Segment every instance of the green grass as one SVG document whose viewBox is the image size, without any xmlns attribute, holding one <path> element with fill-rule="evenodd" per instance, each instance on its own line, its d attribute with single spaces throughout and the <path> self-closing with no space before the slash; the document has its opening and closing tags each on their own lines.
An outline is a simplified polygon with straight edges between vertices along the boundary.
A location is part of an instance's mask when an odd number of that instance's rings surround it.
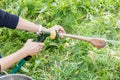
<svg viewBox="0 0 120 80">
<path fill-rule="evenodd" d="M 41 24 L 48 28 L 56 24 L 62 25 L 65 29 L 67 33 L 69 33 L 83 36 L 94 37 L 116 40 L 120 41 L 120 0 L 83 0 L 85 1 L 79 0 L 1 0 L 0 3 L 0 8 L 5 10 L 6 11 L 20 16 L 28 20 L 36 23 L 37 24 Z M 60 39 L 57 41 L 53 41 L 48 38 L 45 42 L 45 46 L 42 52 L 36 56 L 35 56 L 23 66 L 20 72 L 17 73 L 25 74 L 29 76 L 33 77 L 34 80 L 120 80 L 120 42 L 119 44 L 115 43 L 107 43 L 106 47 L 100 50 L 93 47 L 90 44 L 83 41 L 80 41 L 66 38 Z M 34 33 L 17 30 L 13 30 L 4 28 L 0 28 L 0 53 L 5 56 L 16 51 L 23 46 L 27 39 L 32 38 L 36 36 Z M 12 69 L 12 67 L 7 70 L 9 73 Z"/>
</svg>

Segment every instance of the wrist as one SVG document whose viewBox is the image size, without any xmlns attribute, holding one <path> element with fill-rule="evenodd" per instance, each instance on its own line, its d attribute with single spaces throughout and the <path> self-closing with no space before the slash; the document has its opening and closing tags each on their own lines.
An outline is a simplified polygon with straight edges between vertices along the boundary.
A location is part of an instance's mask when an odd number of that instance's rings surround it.
<svg viewBox="0 0 120 80">
<path fill-rule="evenodd" d="M 25 57 L 29 55 L 29 50 L 24 47 L 22 48 L 19 50 L 18 50 L 20 54 L 21 54 Z"/>
<path fill-rule="evenodd" d="M 41 25 L 38 25 L 38 31 L 37 29 L 38 32 L 42 31 L 49 32 L 49 29 L 46 28 Z"/>
</svg>

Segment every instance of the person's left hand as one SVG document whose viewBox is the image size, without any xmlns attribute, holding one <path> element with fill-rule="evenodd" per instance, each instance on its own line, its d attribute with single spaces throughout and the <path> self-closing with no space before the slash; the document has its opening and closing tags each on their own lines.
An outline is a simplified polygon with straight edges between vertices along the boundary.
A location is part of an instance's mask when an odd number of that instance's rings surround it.
<svg viewBox="0 0 120 80">
<path fill-rule="evenodd" d="M 59 25 L 56 25 L 48 29 L 48 31 L 56 30 L 60 33 L 66 33 L 63 27 Z"/>
</svg>

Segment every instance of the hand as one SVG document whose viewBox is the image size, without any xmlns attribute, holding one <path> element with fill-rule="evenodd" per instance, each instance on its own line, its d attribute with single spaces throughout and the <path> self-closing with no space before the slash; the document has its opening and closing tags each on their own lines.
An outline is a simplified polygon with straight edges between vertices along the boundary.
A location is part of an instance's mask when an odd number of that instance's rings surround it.
<svg viewBox="0 0 120 80">
<path fill-rule="evenodd" d="M 56 25 L 48 29 L 48 31 L 56 30 L 60 33 L 66 33 L 63 27 L 59 25 Z"/>
<path fill-rule="evenodd" d="M 33 40 L 32 39 L 28 39 L 26 43 L 24 45 L 23 49 L 27 51 L 26 53 L 28 53 L 28 55 L 32 55 L 30 56 L 34 55 L 40 51 L 41 51 L 44 45 L 43 43 L 33 42 Z"/>
</svg>

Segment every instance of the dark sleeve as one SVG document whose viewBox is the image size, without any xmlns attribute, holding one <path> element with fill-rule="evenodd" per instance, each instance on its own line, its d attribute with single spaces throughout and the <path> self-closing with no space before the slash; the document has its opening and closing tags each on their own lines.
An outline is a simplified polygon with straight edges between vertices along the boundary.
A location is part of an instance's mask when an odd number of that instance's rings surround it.
<svg viewBox="0 0 120 80">
<path fill-rule="evenodd" d="M 18 23 L 19 17 L 8 13 L 1 10 L 0 11 L 0 27 L 5 27 L 15 29 L 16 28 Z"/>
</svg>

